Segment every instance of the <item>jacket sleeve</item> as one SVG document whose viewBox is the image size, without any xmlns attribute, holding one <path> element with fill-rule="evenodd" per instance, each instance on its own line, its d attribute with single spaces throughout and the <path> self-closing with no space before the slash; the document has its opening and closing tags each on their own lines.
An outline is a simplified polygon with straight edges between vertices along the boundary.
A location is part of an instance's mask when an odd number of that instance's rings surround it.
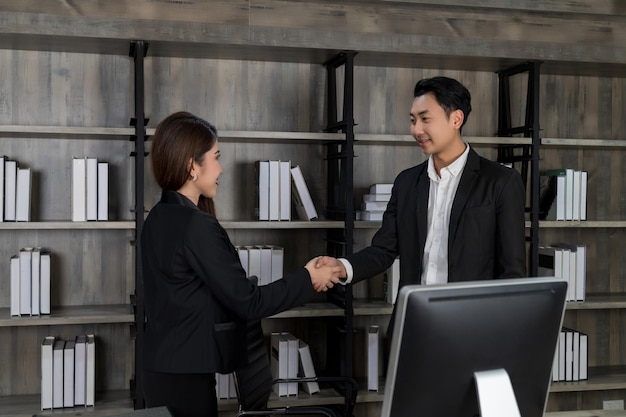
<svg viewBox="0 0 626 417">
<path fill-rule="evenodd" d="M 184 248 L 184 253 L 192 269 L 206 284 L 210 293 L 224 306 L 244 320 L 259 319 L 281 312 L 310 301 L 314 292 L 308 271 L 304 267 L 299 268 L 273 283 L 259 287 L 249 281 L 232 244 L 227 234 L 214 217 L 198 211 L 186 226 Z"/>
<path fill-rule="evenodd" d="M 396 179 L 392 192 L 391 198 L 387 206 L 380 229 L 377 231 L 372 239 L 371 245 L 354 254 L 345 257 L 351 264 L 353 268 L 353 283 L 358 282 L 376 275 L 384 271 L 391 266 L 398 254 L 397 218 L 398 214 L 398 184 Z"/>
<path fill-rule="evenodd" d="M 526 260 L 525 237 L 525 199 L 526 195 L 521 177 L 516 170 L 511 169 L 510 174 L 505 178 L 505 182 L 501 188 L 501 194 L 497 201 L 497 207 L 496 211 L 497 221 L 496 251 L 495 258 L 496 278 L 514 278 L 527 276 L 525 264 Z"/>
</svg>

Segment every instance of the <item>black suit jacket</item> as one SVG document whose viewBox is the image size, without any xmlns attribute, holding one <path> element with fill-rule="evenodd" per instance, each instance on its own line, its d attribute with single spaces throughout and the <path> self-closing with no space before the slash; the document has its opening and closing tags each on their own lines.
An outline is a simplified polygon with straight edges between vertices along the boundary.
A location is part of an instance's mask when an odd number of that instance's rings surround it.
<svg viewBox="0 0 626 417">
<path fill-rule="evenodd" d="M 262 318 L 310 301 L 314 293 L 308 271 L 303 267 L 274 283 L 259 287 L 249 281 L 241 265 L 238 255 L 227 234 L 215 217 L 198 209 L 190 200 L 175 191 L 164 191 L 160 202 L 150 211 L 141 234 L 141 254 L 145 295 L 146 317 L 143 356 L 145 370 L 168 373 L 206 373 L 213 372 L 228 373 L 246 364 L 246 326 L 248 320 Z"/>
<path fill-rule="evenodd" d="M 471 148 L 460 180 L 451 211 L 448 244 L 448 282 L 520 277 L 526 276 L 525 257 L 525 227 L 524 222 L 525 192 L 521 177 L 517 171 L 481 157 Z M 423 255 L 427 234 L 428 203 L 429 193 L 428 160 L 421 164 L 401 172 L 395 180 L 390 201 L 383 217 L 382 226 L 372 239 L 371 246 L 347 257 L 353 268 L 353 283 L 385 271 L 400 255 L 400 286 L 421 283 Z"/>
</svg>

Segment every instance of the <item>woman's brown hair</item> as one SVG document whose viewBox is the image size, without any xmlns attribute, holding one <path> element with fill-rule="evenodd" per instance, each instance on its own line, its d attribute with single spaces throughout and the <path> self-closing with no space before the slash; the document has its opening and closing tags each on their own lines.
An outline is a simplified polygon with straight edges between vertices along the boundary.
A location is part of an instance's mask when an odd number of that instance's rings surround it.
<svg viewBox="0 0 626 417">
<path fill-rule="evenodd" d="M 188 112 L 181 111 L 171 114 L 158 124 L 152 141 L 151 153 L 152 169 L 158 185 L 164 190 L 179 190 L 190 177 L 190 167 L 189 162 L 191 158 L 201 166 L 204 161 L 204 154 L 214 146 L 217 139 L 217 129 L 208 122 Z M 214 204 L 212 199 L 200 196 L 198 207 L 204 211 L 215 214 Z"/>
</svg>

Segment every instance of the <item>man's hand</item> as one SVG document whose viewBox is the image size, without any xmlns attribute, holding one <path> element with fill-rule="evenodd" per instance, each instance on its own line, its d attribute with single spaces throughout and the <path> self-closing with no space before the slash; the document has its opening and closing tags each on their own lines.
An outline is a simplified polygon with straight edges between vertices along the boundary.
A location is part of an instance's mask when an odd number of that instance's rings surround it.
<svg viewBox="0 0 626 417">
<path fill-rule="evenodd" d="M 344 264 L 336 258 L 328 256 L 321 256 L 316 258 L 315 268 L 319 268 L 323 266 L 329 266 L 338 267 L 339 273 L 337 278 L 347 278 L 347 273 Z"/>
<path fill-rule="evenodd" d="M 305 266 L 311 277 L 312 285 L 316 292 L 326 291 L 334 286 L 338 282 L 343 266 L 340 262 L 335 259 L 336 262 L 328 262 L 328 264 L 322 262 L 317 266 L 318 261 L 321 256 L 310 260 Z M 337 265 L 338 263 L 342 265 Z"/>
</svg>

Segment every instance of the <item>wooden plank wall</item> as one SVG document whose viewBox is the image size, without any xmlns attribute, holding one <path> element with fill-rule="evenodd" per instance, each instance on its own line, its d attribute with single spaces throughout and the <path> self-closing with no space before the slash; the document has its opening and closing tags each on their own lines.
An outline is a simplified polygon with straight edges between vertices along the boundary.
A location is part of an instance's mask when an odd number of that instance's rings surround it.
<svg viewBox="0 0 626 417">
<path fill-rule="evenodd" d="M 484 69 L 459 56 L 513 59 L 579 60 L 588 63 L 626 64 L 625 3 L 616 0 L 534 1 L 477 1 L 349 1 L 339 4 L 293 0 L 158 2 L 147 0 L 50 2 L 0 0 L 1 47 L 10 48 L 16 34 L 88 37 L 109 37 L 125 41 L 132 38 L 190 43 L 212 43 L 329 49 L 353 48 L 366 51 L 357 55 L 355 77 L 355 116 L 359 133 L 408 134 L 408 113 L 413 85 L 419 78 L 441 74 L 458 78 L 472 90 L 474 109 L 464 133 L 469 136 L 492 136 L 497 128 L 497 78 L 493 61 Z M 149 56 L 146 61 L 146 113 L 152 127 L 169 112 L 183 109 L 197 113 L 217 125 L 218 130 L 268 130 L 321 131 L 324 125 L 325 75 L 319 64 L 166 57 Z M 125 55 L 0 50 L 0 124 L 17 124 L 127 127 L 132 110 L 132 62 Z M 626 123 L 623 108 L 626 97 L 626 82 L 623 71 L 607 75 L 565 75 L 552 72 L 541 77 L 543 137 L 569 137 L 623 140 Z M 319 208 L 325 205 L 324 145 L 312 144 L 239 143 L 225 140 L 222 146 L 224 171 L 218 196 L 218 212 L 223 220 L 253 219 L 254 160 L 280 158 L 301 164 Z M 35 209 L 43 220 L 65 217 L 64 196 L 51 196 L 48 178 L 68 178 L 66 157 L 83 149 L 104 154 L 114 162 L 119 199 L 114 205 L 115 217 L 126 220 L 132 197 L 132 170 L 126 142 L 91 141 L 78 145 L 64 139 L 52 145 L 47 138 L 1 138 L 1 153 L 19 157 L 40 171 L 39 196 L 45 203 Z M 601 148 L 566 149 L 548 148 L 541 151 L 542 168 L 567 167 L 589 170 L 588 219 L 613 220 L 626 218 L 623 150 Z M 626 246 L 625 232 L 621 229 L 566 229 L 542 230 L 542 242 L 581 241 L 588 244 L 589 293 L 624 292 L 625 263 L 621 248 Z M 626 365 L 626 349 L 618 336 L 626 331 L 626 319 L 621 311 L 581 312 L 568 314 L 568 324 L 595 336 L 590 349 L 590 366 Z M 413 145 L 367 145 L 356 146 L 355 191 L 361 195 L 370 183 L 391 181 L 399 171 L 424 159 Z M 112 251 L 107 232 L 96 237 L 86 232 L 82 238 L 105 250 L 85 255 L 85 264 L 111 265 L 111 275 L 120 275 L 98 302 L 124 302 L 132 289 L 132 258 L 128 248 Z M 234 231 L 230 234 L 235 244 L 272 243 L 299 249 L 288 260 L 287 270 L 323 251 L 322 232 L 298 231 L 256 232 Z M 33 362 L 29 365 L 17 364 L 0 373 L 0 395 L 38 392 L 37 383 L 22 381 L 18 375 L 36 373 Z M 10 357 L 23 346 L 39 340 L 48 329 L 3 329 L 0 337 L 12 339 L 0 357 Z M 600 400 L 609 394 L 562 395 L 563 403 L 551 402 L 551 407 L 601 408 Z M 111 371 L 102 383 L 106 388 L 125 388 L 131 372 L 128 359 L 122 369 Z M 0 266 L 6 272 L 8 259 L 31 235 L 7 232 L 17 246 L 1 249 Z M 407 68 L 385 53 L 400 55 L 431 53 L 430 59 L 409 59 Z M 132 355 L 125 342 L 105 348 L 106 356 Z M 83 275 L 84 265 L 61 262 L 61 274 Z M 146 209 L 158 200 L 159 189 L 147 179 Z M 72 291 L 82 300 L 87 290 L 81 288 L 57 295 L 59 302 L 73 304 Z M 0 281 L 0 307 L 8 307 L 8 287 L 5 280 Z M 117 337 L 121 326 L 112 326 L 114 330 L 100 330 L 109 341 Z M 61 246 L 70 253 L 74 247 L 69 236 Z M 56 233 L 39 233 L 39 239 L 57 239 Z M 380 279 L 368 293 L 381 294 Z M 376 405 L 362 407 L 365 413 L 376 414 Z M 364 244 L 370 239 L 366 231 L 356 237 Z M 482 154 L 493 157 L 493 149 L 479 147 Z M 46 155 L 33 150 L 46 147 Z"/>
</svg>

